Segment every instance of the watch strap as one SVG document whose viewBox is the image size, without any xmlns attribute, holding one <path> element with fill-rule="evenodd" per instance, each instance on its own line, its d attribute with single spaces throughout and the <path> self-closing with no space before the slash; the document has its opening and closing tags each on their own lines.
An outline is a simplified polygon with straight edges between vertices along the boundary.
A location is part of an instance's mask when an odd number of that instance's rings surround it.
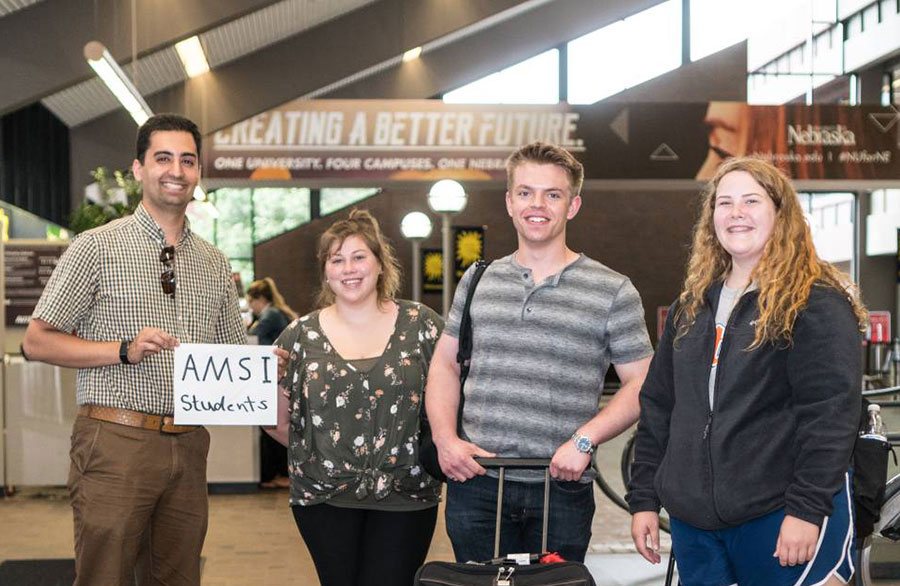
<svg viewBox="0 0 900 586">
<path fill-rule="evenodd" d="M 120 362 L 123 364 L 131 364 L 128 358 L 128 348 L 130 341 L 123 340 L 120 344 L 119 355 Z"/>
</svg>

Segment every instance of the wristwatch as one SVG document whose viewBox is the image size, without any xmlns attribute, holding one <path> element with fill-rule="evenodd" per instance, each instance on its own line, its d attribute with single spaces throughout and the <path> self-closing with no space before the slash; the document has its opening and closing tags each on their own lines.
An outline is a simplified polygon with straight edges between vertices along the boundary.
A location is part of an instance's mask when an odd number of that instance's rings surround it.
<svg viewBox="0 0 900 586">
<path fill-rule="evenodd" d="M 119 354 L 120 362 L 123 364 L 131 364 L 128 358 L 128 348 L 130 341 L 123 340 L 120 345 Z"/>
<path fill-rule="evenodd" d="M 582 453 L 593 454 L 594 450 L 594 447 L 590 439 L 586 436 L 578 432 L 574 432 L 571 438 L 577 450 Z"/>
</svg>

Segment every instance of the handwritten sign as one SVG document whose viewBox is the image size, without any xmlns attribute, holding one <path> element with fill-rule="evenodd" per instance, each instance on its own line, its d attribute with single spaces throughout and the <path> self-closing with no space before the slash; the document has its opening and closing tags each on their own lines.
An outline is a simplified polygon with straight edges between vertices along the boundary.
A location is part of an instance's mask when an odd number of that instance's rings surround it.
<svg viewBox="0 0 900 586">
<path fill-rule="evenodd" d="M 190 425 L 277 425 L 277 359 L 271 346 L 196 344 L 180 344 L 174 350 L 174 383 L 175 423 Z"/>
</svg>

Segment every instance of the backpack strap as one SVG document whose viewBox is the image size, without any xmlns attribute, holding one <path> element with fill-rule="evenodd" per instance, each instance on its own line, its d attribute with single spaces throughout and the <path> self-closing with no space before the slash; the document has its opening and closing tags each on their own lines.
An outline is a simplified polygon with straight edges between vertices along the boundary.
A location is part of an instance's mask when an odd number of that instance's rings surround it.
<svg viewBox="0 0 900 586">
<path fill-rule="evenodd" d="M 464 403 L 464 393 L 463 388 L 469 372 L 473 343 L 473 336 L 470 310 L 475 291 L 478 283 L 490 263 L 479 259 L 475 264 L 475 268 L 467 290 L 467 294 L 460 323 L 460 333 L 457 360 L 460 367 L 460 393 L 457 420 L 457 430 L 461 431 L 461 421 Z"/>
</svg>

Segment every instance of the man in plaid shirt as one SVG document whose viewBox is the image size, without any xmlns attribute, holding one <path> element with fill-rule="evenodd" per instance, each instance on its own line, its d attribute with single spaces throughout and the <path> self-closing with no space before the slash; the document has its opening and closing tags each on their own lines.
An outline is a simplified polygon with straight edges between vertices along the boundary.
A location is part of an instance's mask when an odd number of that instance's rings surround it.
<svg viewBox="0 0 900 586">
<path fill-rule="evenodd" d="M 185 213 L 200 176 L 201 135 L 194 122 L 176 115 L 152 116 L 138 131 L 133 173 L 143 187 L 143 199 L 134 214 L 81 234 L 68 248 L 48 283 L 27 330 L 23 348 L 29 358 L 78 369 L 76 383 L 79 414 L 74 425 L 68 486 L 74 514 L 77 585 L 132 585 L 139 551 L 146 584 L 200 585 L 200 554 L 206 533 L 208 512 L 206 470 L 209 434 L 203 427 L 173 424 L 173 349 L 179 342 L 241 344 L 246 341 L 230 266 L 224 254 L 192 232 Z"/>
</svg>

